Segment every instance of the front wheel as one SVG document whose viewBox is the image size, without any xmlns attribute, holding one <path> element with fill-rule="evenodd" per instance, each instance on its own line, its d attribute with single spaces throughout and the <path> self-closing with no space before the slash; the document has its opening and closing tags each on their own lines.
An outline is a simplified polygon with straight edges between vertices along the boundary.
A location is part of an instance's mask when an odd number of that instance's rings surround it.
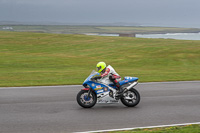
<svg viewBox="0 0 200 133">
<path fill-rule="evenodd" d="M 81 90 L 77 95 L 77 101 L 80 106 L 85 108 L 89 108 L 93 107 L 96 103 L 97 99 L 96 94 L 95 96 L 94 92 L 91 92 L 89 98 L 88 95 L 88 90 Z"/>
<path fill-rule="evenodd" d="M 121 98 L 121 102 L 125 105 L 129 107 L 133 107 L 137 105 L 140 101 L 140 95 L 138 91 L 136 89 L 132 88 L 123 94 L 125 96 Z"/>
</svg>

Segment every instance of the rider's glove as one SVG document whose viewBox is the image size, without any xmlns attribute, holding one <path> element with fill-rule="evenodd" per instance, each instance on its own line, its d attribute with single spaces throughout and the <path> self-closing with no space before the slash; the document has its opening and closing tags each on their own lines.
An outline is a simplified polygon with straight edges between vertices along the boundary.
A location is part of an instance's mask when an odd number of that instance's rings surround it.
<svg viewBox="0 0 200 133">
<path fill-rule="evenodd" d="M 102 76 L 97 76 L 93 78 L 96 80 L 102 78 L 100 77 Z"/>
</svg>

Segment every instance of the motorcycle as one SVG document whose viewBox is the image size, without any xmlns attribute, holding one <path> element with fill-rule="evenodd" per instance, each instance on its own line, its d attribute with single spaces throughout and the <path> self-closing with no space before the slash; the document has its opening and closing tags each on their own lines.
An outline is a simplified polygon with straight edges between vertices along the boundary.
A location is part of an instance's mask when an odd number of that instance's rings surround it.
<svg viewBox="0 0 200 133">
<path fill-rule="evenodd" d="M 136 89 L 132 88 L 138 84 L 138 78 L 136 77 L 124 77 L 124 80 L 120 81 L 119 82 L 122 88 L 123 88 L 123 92 L 121 96 L 117 95 L 116 85 L 112 83 L 110 84 L 106 84 L 105 81 L 99 80 L 97 79 L 96 81 L 94 77 L 100 75 L 99 73 L 94 70 L 93 70 L 91 74 L 87 77 L 83 83 L 83 85 L 85 88 L 80 91 L 79 92 L 76 98 L 79 105 L 84 108 L 89 108 L 93 107 L 96 103 L 119 103 L 119 99 L 125 106 L 129 107 L 133 107 L 137 105 L 140 101 L 140 95 L 139 93 Z"/>
</svg>

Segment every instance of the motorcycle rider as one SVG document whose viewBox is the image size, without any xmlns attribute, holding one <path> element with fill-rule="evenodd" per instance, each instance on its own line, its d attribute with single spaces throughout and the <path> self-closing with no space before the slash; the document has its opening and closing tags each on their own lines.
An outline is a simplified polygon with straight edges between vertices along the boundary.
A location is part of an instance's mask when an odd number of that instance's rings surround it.
<svg viewBox="0 0 200 133">
<path fill-rule="evenodd" d="M 106 78 L 108 79 L 116 85 L 118 91 L 117 92 L 118 96 L 122 94 L 123 91 L 119 83 L 119 82 L 121 79 L 121 77 L 119 75 L 114 69 L 111 65 L 106 66 L 106 63 L 104 62 L 98 62 L 96 66 L 97 70 L 101 75 L 94 78 L 95 79 L 102 79 Z"/>
</svg>

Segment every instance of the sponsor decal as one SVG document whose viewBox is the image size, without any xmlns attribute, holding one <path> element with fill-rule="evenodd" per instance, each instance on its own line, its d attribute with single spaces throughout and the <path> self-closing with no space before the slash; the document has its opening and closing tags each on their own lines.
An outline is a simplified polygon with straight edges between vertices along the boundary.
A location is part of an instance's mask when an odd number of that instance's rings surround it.
<svg viewBox="0 0 200 133">
<path fill-rule="evenodd" d="M 125 82 L 128 82 L 128 80 L 125 80 Z"/>
<path fill-rule="evenodd" d="M 96 92 L 99 93 L 103 92 L 103 90 L 99 90 L 99 91 Z"/>
<path fill-rule="evenodd" d="M 94 85 L 96 84 L 92 83 L 92 87 L 96 86 Z"/>
<path fill-rule="evenodd" d="M 101 88 L 96 88 L 93 90 L 100 90 L 104 87 L 99 87 Z"/>
<path fill-rule="evenodd" d="M 104 92 L 107 92 L 108 90 L 108 88 L 106 87 L 104 87 Z"/>
<path fill-rule="evenodd" d="M 96 88 L 100 88 L 101 86 L 102 85 L 98 85 L 97 87 L 96 85 Z"/>
</svg>

